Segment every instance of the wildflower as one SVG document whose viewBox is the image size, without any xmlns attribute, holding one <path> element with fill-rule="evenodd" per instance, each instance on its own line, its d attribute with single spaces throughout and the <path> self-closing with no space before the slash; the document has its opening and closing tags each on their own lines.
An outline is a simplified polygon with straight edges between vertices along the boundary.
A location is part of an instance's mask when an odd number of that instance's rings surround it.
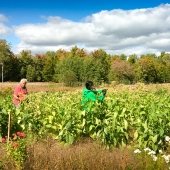
<svg viewBox="0 0 170 170">
<path fill-rule="evenodd" d="M 23 132 L 16 132 L 17 136 L 21 138 L 25 138 L 26 136 L 27 135 Z"/>
<path fill-rule="evenodd" d="M 170 155 L 165 156 L 167 155 L 163 155 L 162 157 L 164 158 L 166 163 L 168 164 L 170 161 Z"/>
<path fill-rule="evenodd" d="M 138 149 L 137 148 L 134 152 L 136 155 L 136 153 L 140 153 L 142 152 Z"/>
<path fill-rule="evenodd" d="M 2 143 L 5 143 L 6 142 L 6 138 L 4 137 L 2 137 L 1 140 Z"/>
<path fill-rule="evenodd" d="M 16 149 L 20 146 L 19 145 L 17 142 L 13 142 L 12 145 L 13 148 Z"/>
<path fill-rule="evenodd" d="M 161 150 L 159 150 L 159 153 L 162 154 L 164 152 Z"/>
<path fill-rule="evenodd" d="M 2 143 L 5 143 L 6 142 L 6 138 L 2 138 Z"/>
<path fill-rule="evenodd" d="M 20 136 L 21 132 L 20 133 L 19 131 L 15 133 L 17 134 L 15 135 Z"/>
<path fill-rule="evenodd" d="M 26 136 L 27 135 L 23 132 L 20 133 L 20 138 L 25 138 Z"/>
<path fill-rule="evenodd" d="M 155 151 L 151 151 L 147 154 L 150 155 L 155 155 L 157 153 Z"/>
<path fill-rule="evenodd" d="M 158 158 L 154 155 L 152 156 L 153 160 L 153 161 L 157 161 Z"/>
<path fill-rule="evenodd" d="M 149 148 L 145 148 L 144 150 L 145 152 L 148 151 L 150 152 L 152 150 Z"/>
<path fill-rule="evenodd" d="M 165 139 L 166 142 L 169 142 L 170 141 L 170 137 L 168 136 L 166 136 Z"/>
</svg>

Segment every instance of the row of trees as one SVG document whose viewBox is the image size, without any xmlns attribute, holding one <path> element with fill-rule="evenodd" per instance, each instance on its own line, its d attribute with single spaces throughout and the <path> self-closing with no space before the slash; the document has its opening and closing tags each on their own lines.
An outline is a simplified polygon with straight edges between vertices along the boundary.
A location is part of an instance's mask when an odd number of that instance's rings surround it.
<svg viewBox="0 0 170 170">
<path fill-rule="evenodd" d="M 84 49 L 81 49 L 75 46 L 70 51 L 66 51 L 62 49 L 55 51 L 49 51 L 43 54 L 37 54 L 33 55 L 30 51 L 21 51 L 18 55 L 14 55 L 11 49 L 9 44 L 4 40 L 0 40 L 0 63 L 3 63 L 4 67 L 4 81 L 18 81 L 24 77 L 31 81 L 47 82 L 48 81 L 61 82 L 67 85 L 71 85 L 80 84 L 88 80 L 92 80 L 97 83 L 105 82 L 108 83 L 112 81 L 116 81 L 122 83 L 127 83 L 129 84 L 137 82 L 152 83 L 164 83 L 170 82 L 170 54 L 168 53 L 162 52 L 160 56 L 156 56 L 155 54 L 149 54 L 138 56 L 134 54 L 134 55 L 127 56 L 123 54 L 121 55 L 113 55 L 107 54 L 104 50 L 100 49 L 94 51 L 88 54 Z"/>
</svg>

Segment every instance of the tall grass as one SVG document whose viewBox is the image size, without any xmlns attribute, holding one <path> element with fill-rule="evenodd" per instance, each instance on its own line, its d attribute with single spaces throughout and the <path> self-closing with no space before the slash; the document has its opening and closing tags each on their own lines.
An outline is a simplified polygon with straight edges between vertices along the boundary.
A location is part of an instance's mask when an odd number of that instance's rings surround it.
<svg viewBox="0 0 170 170">
<path fill-rule="evenodd" d="M 125 148 L 117 148 L 110 150 L 106 149 L 102 146 L 96 142 L 88 138 L 82 139 L 74 144 L 70 146 L 66 146 L 62 144 L 51 138 L 47 137 L 46 139 L 43 139 L 33 142 L 27 146 L 27 157 L 22 169 L 27 170 L 41 170 L 39 169 L 46 170 L 158 170 L 156 169 L 164 170 L 169 169 L 164 162 L 155 162 L 148 156 L 143 154 L 139 155 L 135 155 L 131 149 L 127 147 Z M 14 162 L 10 156 L 6 155 L 5 149 L 4 145 L 0 145 L 0 168 L 4 170 L 18 170 Z"/>
</svg>

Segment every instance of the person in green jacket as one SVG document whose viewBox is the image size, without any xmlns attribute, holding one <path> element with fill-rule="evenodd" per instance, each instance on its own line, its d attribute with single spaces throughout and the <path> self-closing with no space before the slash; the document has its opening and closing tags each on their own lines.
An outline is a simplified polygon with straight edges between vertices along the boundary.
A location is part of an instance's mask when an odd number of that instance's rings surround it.
<svg viewBox="0 0 170 170">
<path fill-rule="evenodd" d="M 83 109 L 85 109 L 87 104 L 91 102 L 91 103 L 94 102 L 103 102 L 104 99 L 106 94 L 107 89 L 98 89 L 98 90 L 94 88 L 94 85 L 92 81 L 88 81 L 85 83 L 85 87 L 83 88 L 82 95 L 82 105 Z"/>
</svg>

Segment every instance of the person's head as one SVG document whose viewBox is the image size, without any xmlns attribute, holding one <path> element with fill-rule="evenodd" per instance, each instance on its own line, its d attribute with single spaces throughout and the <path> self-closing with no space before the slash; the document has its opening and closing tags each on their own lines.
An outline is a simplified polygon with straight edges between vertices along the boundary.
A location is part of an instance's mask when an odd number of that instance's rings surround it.
<svg viewBox="0 0 170 170">
<path fill-rule="evenodd" d="M 90 90 L 94 89 L 94 85 L 92 81 L 88 81 L 85 83 L 85 87 L 89 90 Z"/>
<path fill-rule="evenodd" d="M 20 83 L 21 87 L 26 87 L 27 81 L 28 80 L 24 78 L 20 80 Z"/>
</svg>

